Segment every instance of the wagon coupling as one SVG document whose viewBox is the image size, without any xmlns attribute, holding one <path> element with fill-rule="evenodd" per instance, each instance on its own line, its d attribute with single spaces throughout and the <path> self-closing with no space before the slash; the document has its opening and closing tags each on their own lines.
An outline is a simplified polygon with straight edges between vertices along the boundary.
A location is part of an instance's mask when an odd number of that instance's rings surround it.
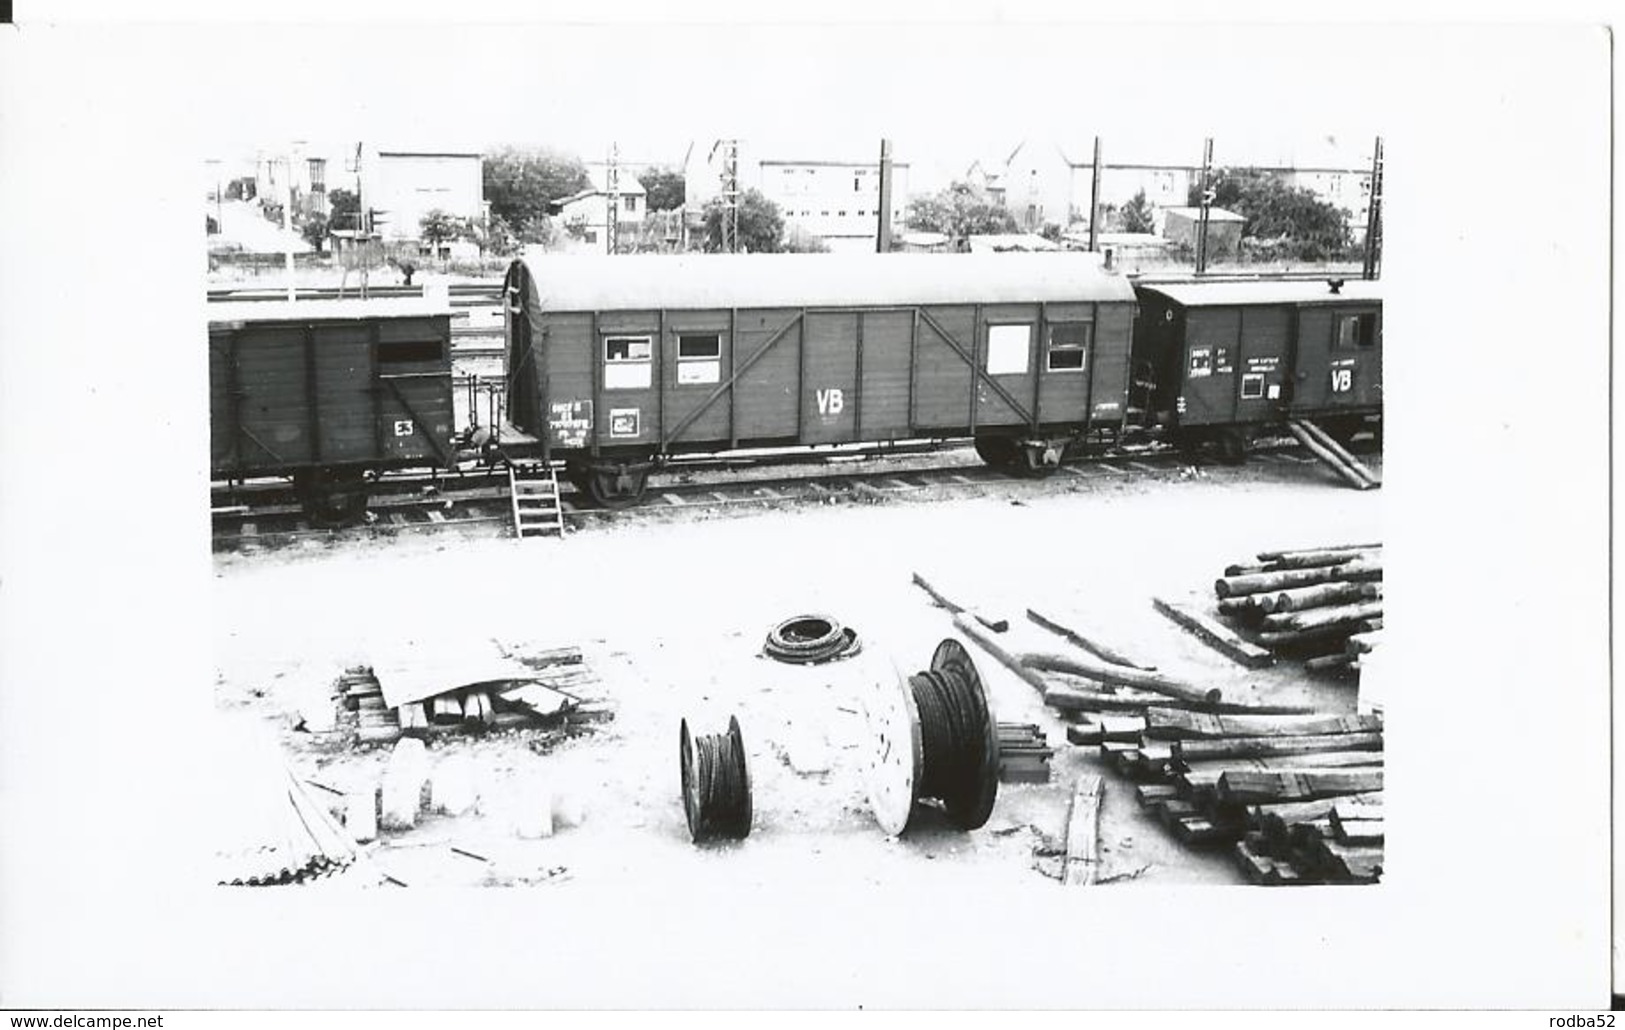
<svg viewBox="0 0 1625 1030">
<path fill-rule="evenodd" d="M 763 651 L 769 656 L 779 661 L 795 664 L 815 664 L 855 655 L 860 651 L 861 645 L 856 631 L 825 615 L 800 615 L 778 624 L 767 636 Z"/>
<path fill-rule="evenodd" d="M 697 844 L 719 839 L 743 839 L 750 834 L 753 816 L 749 768 L 737 717 L 730 717 L 727 732 L 713 735 L 692 735 L 686 719 L 680 725 L 680 769 L 684 809 L 692 840 Z"/>
<path fill-rule="evenodd" d="M 950 638 L 937 646 L 928 670 L 880 684 L 868 709 L 872 738 L 868 774 L 871 808 L 886 834 L 897 837 L 907 829 L 919 801 L 934 801 L 955 825 L 969 831 L 985 825 L 997 796 L 999 756 L 997 730 L 977 669 L 962 645 Z"/>
</svg>

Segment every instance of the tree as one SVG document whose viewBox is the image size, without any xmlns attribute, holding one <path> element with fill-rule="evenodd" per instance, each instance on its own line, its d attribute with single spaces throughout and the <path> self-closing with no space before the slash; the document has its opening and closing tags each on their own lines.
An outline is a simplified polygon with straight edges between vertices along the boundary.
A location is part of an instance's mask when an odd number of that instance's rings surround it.
<svg viewBox="0 0 1625 1030">
<path fill-rule="evenodd" d="M 686 192 L 686 183 L 682 174 L 667 168 L 651 168 L 637 178 L 646 191 L 646 202 L 648 211 L 659 211 L 674 210 L 685 204 Z"/>
<path fill-rule="evenodd" d="M 355 192 L 344 189 L 335 189 L 328 192 L 329 218 L 330 228 L 337 230 L 357 230 L 361 228 L 359 217 L 360 211 L 359 197 Z"/>
<path fill-rule="evenodd" d="M 533 227 L 545 222 L 549 207 L 553 202 L 581 191 L 590 184 L 584 165 L 575 156 L 549 151 L 522 151 L 509 148 L 485 155 L 483 162 L 484 195 L 494 217 L 500 217 L 520 239 Z"/>
<path fill-rule="evenodd" d="M 1118 211 L 1119 221 L 1122 231 L 1132 233 L 1150 233 L 1154 231 L 1153 211 L 1142 188 Z"/>
<path fill-rule="evenodd" d="M 739 197 L 737 230 L 739 250 L 751 253 L 764 253 L 779 252 L 782 246 L 783 220 L 778 207 L 758 190 L 750 188 Z M 722 227 L 724 207 L 721 197 L 717 197 L 708 202 L 704 209 L 705 242 L 704 249 L 710 253 L 723 250 Z"/>
<path fill-rule="evenodd" d="M 310 214 L 303 217 L 299 225 L 299 231 L 302 238 L 309 243 L 318 254 L 323 253 L 323 247 L 330 230 L 330 223 L 328 218 L 317 214 Z"/>
<path fill-rule="evenodd" d="M 1007 210 L 991 201 L 983 191 L 969 182 L 957 181 L 936 194 L 913 198 L 908 204 L 905 221 L 909 228 L 919 231 L 940 232 L 960 242 L 971 235 L 1017 232 L 1016 221 Z"/>
<path fill-rule="evenodd" d="M 1214 188 L 1214 206 L 1240 214 L 1247 219 L 1242 239 L 1281 241 L 1285 255 L 1314 260 L 1338 256 L 1347 251 L 1350 243 L 1348 216 L 1344 211 L 1320 199 L 1309 189 L 1289 186 L 1276 175 L 1253 168 L 1223 169 Z M 1188 200 L 1192 207 L 1200 204 L 1200 184 L 1192 186 Z"/>
<path fill-rule="evenodd" d="M 432 209 L 420 219 L 420 238 L 437 251 L 441 244 L 459 238 L 463 232 L 462 220 L 455 217 L 440 209 Z"/>
</svg>

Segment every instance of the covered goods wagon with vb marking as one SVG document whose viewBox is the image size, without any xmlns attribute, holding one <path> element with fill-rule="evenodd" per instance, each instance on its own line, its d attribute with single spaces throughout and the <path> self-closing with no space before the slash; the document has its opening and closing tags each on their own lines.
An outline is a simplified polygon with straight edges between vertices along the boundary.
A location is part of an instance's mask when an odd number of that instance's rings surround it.
<svg viewBox="0 0 1625 1030">
<path fill-rule="evenodd" d="M 528 256 L 512 264 L 504 284 L 510 422 L 602 505 L 620 507 L 640 500 L 649 471 L 671 455 L 751 448 L 972 437 L 985 460 L 1037 472 L 1056 467 L 1066 446 L 1095 439 L 1114 441 L 1124 425 L 1136 304 L 1132 286 L 1093 254 L 887 255 L 619 256 L 611 258 Z"/>
</svg>

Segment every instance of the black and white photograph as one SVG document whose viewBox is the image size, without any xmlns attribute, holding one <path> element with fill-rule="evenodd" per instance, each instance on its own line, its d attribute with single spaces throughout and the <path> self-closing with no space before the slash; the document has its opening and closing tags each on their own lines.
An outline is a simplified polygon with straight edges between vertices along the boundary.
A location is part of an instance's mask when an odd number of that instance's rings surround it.
<svg viewBox="0 0 1625 1030">
<path fill-rule="evenodd" d="M 73 60 L 96 72 L 50 109 L 4 100 L 13 220 L 42 242 L 4 292 L 6 677 L 0 697 L 0 833 L 0 906 L 45 941 L 0 932 L 0 1006 L 28 1009 L 1447 1008 L 1608 1007 L 1613 945 L 1610 783 L 1611 37 L 1603 24 L 1087 23 L 1054 9 L 886 17 L 843 9 L 838 16 L 507 14 L 506 18 L 8 25 L 16 82 L 71 83 Z M 28 197 L 33 182 L 79 197 L 66 228 Z M 83 977 L 64 964 L 73 927 L 120 927 L 82 953 Z M 38 153 L 59 143 L 107 159 L 52 173 Z M 140 924 L 178 959 L 162 971 L 125 936 Z"/>
</svg>

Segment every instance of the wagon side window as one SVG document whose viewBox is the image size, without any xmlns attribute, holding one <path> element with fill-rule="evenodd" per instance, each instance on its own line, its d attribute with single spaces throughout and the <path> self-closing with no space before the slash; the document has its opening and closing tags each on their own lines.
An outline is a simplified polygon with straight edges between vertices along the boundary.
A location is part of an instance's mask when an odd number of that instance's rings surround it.
<svg viewBox="0 0 1625 1030">
<path fill-rule="evenodd" d="M 1047 352 L 1047 370 L 1052 371 L 1083 371 L 1086 366 L 1086 357 L 1092 334 L 1092 323 L 1081 323 L 1059 324 L 1051 326 Z"/>
<path fill-rule="evenodd" d="M 986 361 L 986 371 L 992 375 L 1025 374 L 1028 370 L 1029 354 L 1032 328 L 1030 323 L 990 325 L 988 329 L 988 341 Z"/>
<path fill-rule="evenodd" d="M 604 336 L 604 389 L 646 389 L 651 385 L 652 349 L 652 336 Z"/>
<path fill-rule="evenodd" d="M 442 357 L 441 341 L 434 339 L 421 339 L 398 341 L 381 341 L 378 345 L 378 359 L 380 363 L 407 363 L 440 361 Z"/>
<path fill-rule="evenodd" d="M 677 381 L 679 385 L 700 384 L 714 384 L 720 381 L 721 355 L 721 340 L 719 334 L 681 334 L 678 339 Z"/>
<path fill-rule="evenodd" d="M 1376 316 L 1373 312 L 1339 316 L 1337 324 L 1336 348 L 1349 350 L 1374 347 L 1376 340 Z"/>
</svg>

